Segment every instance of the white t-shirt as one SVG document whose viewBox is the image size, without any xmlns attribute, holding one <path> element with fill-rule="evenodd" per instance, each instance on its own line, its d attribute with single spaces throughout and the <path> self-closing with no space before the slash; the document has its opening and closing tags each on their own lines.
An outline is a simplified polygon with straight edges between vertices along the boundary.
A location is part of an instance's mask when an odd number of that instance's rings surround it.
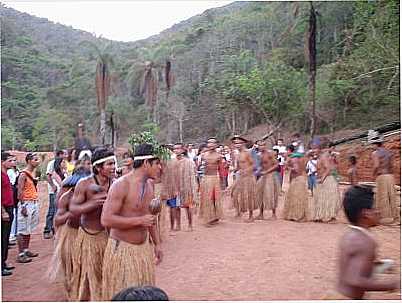
<svg viewBox="0 0 402 303">
<path fill-rule="evenodd" d="M 308 170 L 308 174 L 309 176 L 312 175 L 317 172 L 317 163 L 318 161 L 314 159 L 307 161 L 306 169 Z"/>
<path fill-rule="evenodd" d="M 51 174 L 55 173 L 54 172 L 54 161 L 56 160 L 52 159 L 54 160 L 49 161 L 47 166 L 46 175 Z M 48 182 L 48 192 L 49 194 L 53 194 L 55 193 L 52 188 L 52 187 Z M 55 181 L 54 182 L 55 184 Z"/>
<path fill-rule="evenodd" d="M 9 178 L 11 185 L 15 185 L 16 179 L 18 175 L 18 173 L 13 169 L 8 169 L 7 172 L 7 174 Z"/>
</svg>

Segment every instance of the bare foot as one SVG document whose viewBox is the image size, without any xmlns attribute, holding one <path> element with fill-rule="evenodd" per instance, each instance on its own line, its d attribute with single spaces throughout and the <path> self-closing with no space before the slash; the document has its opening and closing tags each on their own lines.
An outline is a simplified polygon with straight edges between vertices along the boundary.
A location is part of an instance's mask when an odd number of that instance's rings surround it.
<svg viewBox="0 0 402 303">
<path fill-rule="evenodd" d="M 244 221 L 246 223 L 253 223 L 254 222 L 254 218 L 249 218 Z"/>
<path fill-rule="evenodd" d="M 255 220 L 264 220 L 263 214 L 262 216 L 261 214 L 256 217 L 255 216 Z"/>
<path fill-rule="evenodd" d="M 271 219 L 272 217 L 272 220 L 277 220 L 277 216 L 276 215 L 272 215 Z"/>
</svg>

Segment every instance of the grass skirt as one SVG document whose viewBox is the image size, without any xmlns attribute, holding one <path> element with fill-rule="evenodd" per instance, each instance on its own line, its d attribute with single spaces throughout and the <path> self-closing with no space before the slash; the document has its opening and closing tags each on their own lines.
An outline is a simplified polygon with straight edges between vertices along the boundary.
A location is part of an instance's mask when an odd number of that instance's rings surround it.
<svg viewBox="0 0 402 303">
<path fill-rule="evenodd" d="M 120 291 L 128 287 L 134 287 L 151 285 L 155 285 L 155 274 L 154 255 L 152 247 L 147 237 L 146 241 L 140 245 L 136 245 L 121 241 L 109 238 L 104 257 L 102 291 L 103 300 L 110 301 L 113 296 Z"/>
<path fill-rule="evenodd" d="M 341 206 L 340 191 L 339 193 L 338 183 L 334 176 L 330 175 L 325 178 L 324 183 L 317 184 L 316 189 L 314 193 L 314 209 L 313 220 L 320 220 L 326 222 L 336 218 L 338 212 Z"/>
<path fill-rule="evenodd" d="M 220 184 L 220 180 L 218 176 L 205 175 L 201 180 L 200 189 L 200 217 L 205 221 L 203 222 L 208 223 L 223 217 L 222 200 Z"/>
<path fill-rule="evenodd" d="M 380 219 L 387 218 L 391 218 L 395 219 L 399 217 L 398 215 L 398 211 L 396 203 L 396 197 L 394 185 L 394 176 L 391 174 L 386 174 L 376 177 L 376 191 L 375 206 L 380 212 Z"/>
<path fill-rule="evenodd" d="M 74 284 L 75 281 L 74 276 L 76 276 L 79 271 L 78 262 L 77 258 L 78 254 L 76 242 L 77 242 L 78 229 L 72 228 L 67 223 L 58 228 L 56 235 L 55 247 L 48 271 L 48 276 L 52 282 L 58 280 L 62 281 L 66 292 L 66 297 L 68 301 L 76 301 L 78 296 L 78 285 Z"/>
<path fill-rule="evenodd" d="M 258 206 L 256 198 L 256 190 L 257 184 L 254 175 L 239 175 L 234 184 L 232 190 L 231 194 L 234 207 L 238 212 L 244 212 L 256 210 Z"/>
<path fill-rule="evenodd" d="M 277 208 L 278 203 L 278 199 L 281 189 L 280 183 L 277 176 L 275 172 L 269 174 L 263 175 L 257 182 L 257 204 L 259 208 L 263 208 L 265 210 L 272 210 Z"/>
<path fill-rule="evenodd" d="M 187 158 L 178 161 L 179 174 L 180 197 L 182 205 L 180 206 L 187 208 L 192 208 L 196 204 L 197 192 L 198 188 L 197 184 L 195 171 L 196 171 L 195 165 L 193 161 Z"/>
<path fill-rule="evenodd" d="M 161 199 L 166 200 L 171 199 L 175 197 L 178 190 L 179 173 L 178 170 L 177 160 L 173 159 L 167 161 L 165 166 L 164 167 L 163 172 L 161 178 L 162 187 L 161 190 Z"/>
<path fill-rule="evenodd" d="M 78 256 L 78 264 L 80 267 L 80 271 L 77 276 L 78 292 L 78 300 L 81 301 L 88 300 L 93 301 L 97 301 L 101 300 L 102 276 L 102 268 L 104 253 L 107 244 L 108 238 L 106 231 L 103 231 L 96 235 L 90 235 L 87 233 L 80 227 L 78 232 L 77 243 L 79 253 Z M 87 229 L 90 233 L 95 233 L 97 232 Z"/>
<path fill-rule="evenodd" d="M 308 216 L 308 198 L 307 181 L 306 176 L 302 175 L 295 178 L 290 182 L 288 190 L 286 194 L 284 208 L 284 219 L 289 220 L 300 221 L 307 220 Z"/>
</svg>

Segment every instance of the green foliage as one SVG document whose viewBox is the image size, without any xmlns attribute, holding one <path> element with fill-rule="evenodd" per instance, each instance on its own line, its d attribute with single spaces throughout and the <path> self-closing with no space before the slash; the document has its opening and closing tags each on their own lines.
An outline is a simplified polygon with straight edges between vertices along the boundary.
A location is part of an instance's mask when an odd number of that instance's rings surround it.
<svg viewBox="0 0 402 303">
<path fill-rule="evenodd" d="M 159 144 L 159 143 L 156 139 L 154 134 L 149 131 L 145 131 L 137 134 L 131 134 L 128 140 L 129 144 L 132 146 L 132 150 L 135 152 L 137 146 L 145 143 L 150 144 L 154 147 L 154 155 L 159 158 L 165 160 L 170 159 L 170 151 L 165 147 Z"/>
</svg>

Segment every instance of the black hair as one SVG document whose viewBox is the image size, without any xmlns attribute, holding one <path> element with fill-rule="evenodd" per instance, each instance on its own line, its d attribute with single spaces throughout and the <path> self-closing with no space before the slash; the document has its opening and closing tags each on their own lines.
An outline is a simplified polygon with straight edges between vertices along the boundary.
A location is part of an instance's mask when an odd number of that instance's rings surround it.
<svg viewBox="0 0 402 303">
<path fill-rule="evenodd" d="M 207 147 L 206 143 L 201 143 L 203 144 L 199 144 L 201 145 L 199 146 L 197 156 L 199 156 L 201 154 L 202 150 L 206 148 Z"/>
<path fill-rule="evenodd" d="M 135 150 L 134 156 L 140 156 L 153 155 L 154 151 L 154 147 L 150 144 L 144 143 L 145 144 L 141 144 L 136 147 Z M 144 160 L 134 160 L 134 161 L 133 165 L 134 169 L 141 167 L 145 162 L 145 161 L 149 161 L 150 165 L 151 163 L 151 166 L 153 161 L 159 159 L 156 157 L 153 158 Z"/>
<path fill-rule="evenodd" d="M 133 153 L 130 151 L 126 152 L 123 154 L 123 159 L 129 158 L 134 159 Z"/>
<path fill-rule="evenodd" d="M 144 286 L 142 287 L 132 287 L 124 289 L 118 293 L 113 296 L 112 301 L 169 301 L 167 294 L 161 289 L 156 287 L 150 286 Z"/>
<path fill-rule="evenodd" d="M 1 154 L 1 161 L 5 161 L 9 159 L 10 158 L 14 157 L 13 155 L 8 152 L 2 151 Z"/>
<path fill-rule="evenodd" d="M 67 152 L 68 156 L 67 159 L 69 162 L 73 160 L 74 160 L 76 159 L 72 159 L 72 155 L 74 150 L 75 150 L 74 148 L 70 148 L 70 150 L 69 148 Z"/>
<path fill-rule="evenodd" d="M 300 134 L 298 133 L 294 133 L 292 137 L 300 138 Z"/>
<path fill-rule="evenodd" d="M 64 151 L 63 150 L 60 150 L 56 151 L 56 157 L 60 157 L 60 156 L 64 155 Z"/>
<path fill-rule="evenodd" d="M 374 194 L 371 188 L 362 186 L 353 186 L 346 191 L 344 195 L 343 204 L 345 214 L 348 219 L 348 221 L 354 224 L 358 222 L 360 215 L 363 209 L 371 209 L 373 206 L 373 196 Z"/>
<path fill-rule="evenodd" d="M 184 146 L 183 143 L 179 142 L 178 142 L 174 144 L 173 143 L 173 148 L 175 145 L 179 145 L 183 147 Z"/>
<path fill-rule="evenodd" d="M 32 152 L 28 152 L 25 158 L 26 163 L 28 163 L 28 161 L 32 160 L 36 155 L 36 153 Z"/>
<path fill-rule="evenodd" d="M 379 147 L 380 147 L 384 144 L 381 142 L 376 142 L 373 144 Z"/>
<path fill-rule="evenodd" d="M 99 147 L 97 148 L 96 148 L 92 155 L 91 160 L 92 164 L 98 160 L 106 158 L 114 155 L 114 152 L 111 150 L 105 147 Z M 93 171 L 95 175 L 99 173 L 96 167 L 97 165 L 95 166 L 93 166 Z M 104 165 L 102 164 L 104 163 L 100 164 L 99 165 Z"/>
<path fill-rule="evenodd" d="M 356 165 L 357 164 L 357 160 L 356 156 L 351 156 L 350 155 L 349 160 L 352 165 Z"/>
<path fill-rule="evenodd" d="M 287 148 L 287 150 L 289 150 L 293 153 L 295 149 L 296 148 L 292 145 L 288 145 Z"/>
<path fill-rule="evenodd" d="M 65 179 L 64 180 L 62 184 L 62 187 L 66 188 L 70 188 L 75 187 L 79 180 L 90 175 L 90 172 L 86 171 L 83 167 L 79 167 L 73 171 L 73 174 Z"/>
<path fill-rule="evenodd" d="M 54 171 L 59 175 L 62 180 L 64 179 L 64 175 L 62 171 L 61 164 L 63 162 L 63 158 L 55 158 L 54 163 Z"/>
</svg>

